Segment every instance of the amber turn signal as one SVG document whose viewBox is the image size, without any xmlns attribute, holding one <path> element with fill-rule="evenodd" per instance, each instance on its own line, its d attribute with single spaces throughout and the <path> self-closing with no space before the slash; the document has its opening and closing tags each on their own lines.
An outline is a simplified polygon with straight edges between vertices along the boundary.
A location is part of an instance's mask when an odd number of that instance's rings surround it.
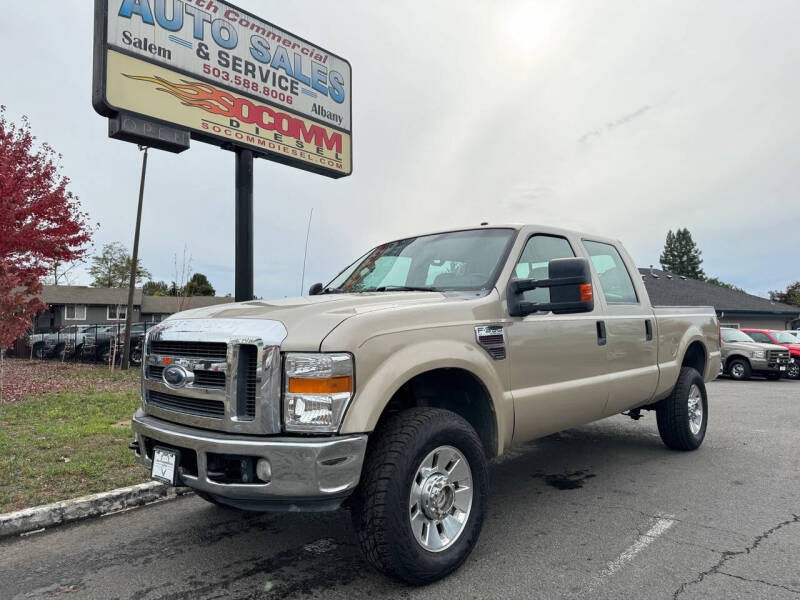
<svg viewBox="0 0 800 600">
<path fill-rule="evenodd" d="M 328 394 L 351 393 L 353 389 L 353 380 L 352 376 L 336 376 L 338 377 L 320 378 L 290 378 L 288 385 L 288 392 L 292 394 Z"/>
<path fill-rule="evenodd" d="M 590 302 L 593 298 L 593 294 L 592 285 L 589 283 L 585 283 L 580 285 L 580 302 Z"/>
</svg>

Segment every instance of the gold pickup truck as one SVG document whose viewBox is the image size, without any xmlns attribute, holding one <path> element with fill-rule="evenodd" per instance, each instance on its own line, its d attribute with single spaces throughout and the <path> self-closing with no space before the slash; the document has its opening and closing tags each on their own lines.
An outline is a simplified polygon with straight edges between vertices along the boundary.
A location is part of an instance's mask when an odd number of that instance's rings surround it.
<svg viewBox="0 0 800 600">
<path fill-rule="evenodd" d="M 326 510 L 349 507 L 364 555 L 377 569 L 412 584 L 424 584 L 447 575 L 464 561 L 477 541 L 485 515 L 488 489 L 487 463 L 513 445 L 623 412 L 637 419 L 643 410 L 655 410 L 661 439 L 673 450 L 695 450 L 703 441 L 709 419 L 705 384 L 720 371 L 719 327 L 713 308 L 653 308 L 634 264 L 618 240 L 547 227 L 510 225 L 448 231 L 396 240 L 376 247 L 347 267 L 326 286 L 315 284 L 306 297 L 220 305 L 177 314 L 148 331 L 143 364 L 142 407 L 133 417 L 135 455 L 157 480 L 190 487 L 209 502 L 247 510 Z"/>
</svg>

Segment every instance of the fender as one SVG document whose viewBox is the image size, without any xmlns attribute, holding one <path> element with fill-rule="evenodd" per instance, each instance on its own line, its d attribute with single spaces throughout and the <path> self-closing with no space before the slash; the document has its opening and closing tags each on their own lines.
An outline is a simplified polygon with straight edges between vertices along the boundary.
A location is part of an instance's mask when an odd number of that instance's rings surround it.
<svg viewBox="0 0 800 600">
<path fill-rule="evenodd" d="M 501 454 L 504 448 L 510 443 L 513 431 L 514 408 L 511 394 L 506 391 L 500 376 L 506 369 L 498 369 L 498 364 L 504 361 L 494 361 L 479 347 L 465 344 L 461 341 L 438 339 L 390 345 L 395 350 L 373 369 L 368 369 L 373 373 L 367 381 L 360 381 L 356 372 L 356 393 L 347 410 L 341 430 L 341 434 L 372 432 L 386 406 L 397 391 L 407 382 L 417 375 L 440 368 L 459 368 L 470 373 L 483 384 L 491 400 L 497 434 L 497 455 Z M 387 348 L 385 338 L 379 345 L 374 338 L 358 350 L 355 361 L 375 359 L 375 352 L 381 353 L 376 346 Z"/>
</svg>

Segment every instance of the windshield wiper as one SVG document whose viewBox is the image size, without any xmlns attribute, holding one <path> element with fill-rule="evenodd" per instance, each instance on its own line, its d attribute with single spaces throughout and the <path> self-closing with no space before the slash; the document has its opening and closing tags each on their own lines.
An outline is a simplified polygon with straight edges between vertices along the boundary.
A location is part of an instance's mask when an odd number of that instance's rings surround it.
<svg viewBox="0 0 800 600">
<path fill-rule="evenodd" d="M 416 286 L 410 286 L 390 285 L 388 286 L 380 286 L 371 290 L 361 290 L 364 291 L 374 291 L 378 292 L 391 291 L 420 291 L 431 292 L 440 291 L 437 289 L 432 287 Z"/>
</svg>

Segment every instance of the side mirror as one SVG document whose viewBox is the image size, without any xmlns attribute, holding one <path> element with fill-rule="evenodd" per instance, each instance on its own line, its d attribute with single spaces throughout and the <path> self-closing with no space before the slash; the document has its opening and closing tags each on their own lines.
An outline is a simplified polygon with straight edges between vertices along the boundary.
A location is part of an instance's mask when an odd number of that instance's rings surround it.
<svg viewBox="0 0 800 600">
<path fill-rule="evenodd" d="M 317 295 L 321 293 L 323 289 L 323 284 L 321 283 L 314 283 L 309 289 L 308 295 L 312 296 Z"/>
<path fill-rule="evenodd" d="M 556 314 L 591 312 L 594 307 L 590 262 L 584 258 L 562 258 L 548 261 L 548 279 L 541 280 L 527 279 L 514 279 L 509 282 L 508 291 L 508 308 L 510 316 L 522 316 L 536 312 L 551 311 Z M 550 302 L 538 304 L 521 300 L 523 292 L 540 288 L 550 288 Z"/>
</svg>

